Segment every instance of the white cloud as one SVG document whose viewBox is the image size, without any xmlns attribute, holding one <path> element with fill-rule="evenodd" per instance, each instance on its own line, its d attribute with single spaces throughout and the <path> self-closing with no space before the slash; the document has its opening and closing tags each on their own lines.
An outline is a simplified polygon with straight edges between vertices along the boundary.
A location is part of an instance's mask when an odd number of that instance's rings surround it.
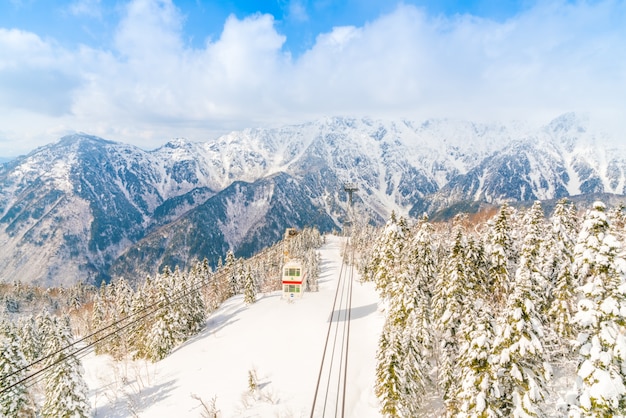
<svg viewBox="0 0 626 418">
<path fill-rule="evenodd" d="M 306 5 L 300 0 L 290 0 L 288 4 L 288 8 L 287 19 L 292 20 L 296 22 L 305 22 L 309 20 L 309 17 L 306 9 Z"/>
<path fill-rule="evenodd" d="M 77 0 L 69 5 L 68 10 L 72 15 L 79 16 L 86 16 L 94 18 L 102 18 L 101 0 Z"/>
<path fill-rule="evenodd" d="M 170 137 L 185 136 L 201 141 L 220 131 L 276 122 L 300 121 L 331 114 L 348 114 L 415 118 L 442 117 L 485 119 L 530 119 L 545 122 L 565 111 L 591 111 L 612 119 L 626 111 L 626 29 L 622 24 L 626 15 L 625 1 L 581 3 L 544 2 L 502 23 L 465 15 L 449 18 L 427 16 L 423 10 L 405 5 L 361 27 L 339 27 L 318 36 L 313 47 L 295 59 L 282 49 L 286 37 L 278 33 L 270 15 L 253 15 L 241 20 L 230 16 L 219 39 L 207 40 L 203 48 L 193 49 L 184 43 L 183 17 L 170 0 L 136 0 L 129 3 L 116 31 L 114 50 L 96 50 L 83 46 L 76 50 L 66 50 L 31 33 L 0 29 L 0 84 L 12 82 L 20 71 L 39 80 L 50 79 L 37 87 L 44 90 L 39 97 L 24 78 L 9 94 L 0 93 L 0 105 L 7 109 L 0 118 L 5 135 L 31 135 L 40 137 L 73 128 L 148 147 L 157 146 Z M 56 138 L 44 137 L 46 143 Z"/>
</svg>

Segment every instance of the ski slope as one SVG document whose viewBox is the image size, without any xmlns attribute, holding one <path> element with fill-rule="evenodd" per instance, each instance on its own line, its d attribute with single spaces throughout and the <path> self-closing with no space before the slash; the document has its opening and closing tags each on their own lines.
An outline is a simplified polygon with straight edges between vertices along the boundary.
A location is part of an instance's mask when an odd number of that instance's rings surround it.
<svg viewBox="0 0 626 418">
<path fill-rule="evenodd" d="M 319 250 L 322 258 L 318 292 L 304 294 L 302 299 L 291 301 L 282 300 L 280 291 L 259 296 L 255 304 L 246 306 L 241 295 L 230 299 L 208 318 L 206 327 L 202 332 L 175 350 L 169 357 L 155 364 L 139 361 L 114 362 L 107 356 L 90 355 L 83 360 L 94 415 L 98 417 L 207 417 L 207 411 L 219 411 L 219 417 L 306 417 L 310 415 L 342 259 L 343 238 L 327 235 L 327 243 Z M 380 416 L 374 390 L 376 348 L 384 318 L 378 310 L 378 297 L 372 283 L 360 283 L 356 274 L 353 288 L 345 416 L 363 418 Z M 258 388 L 251 393 L 248 383 L 250 371 L 257 376 Z"/>
</svg>

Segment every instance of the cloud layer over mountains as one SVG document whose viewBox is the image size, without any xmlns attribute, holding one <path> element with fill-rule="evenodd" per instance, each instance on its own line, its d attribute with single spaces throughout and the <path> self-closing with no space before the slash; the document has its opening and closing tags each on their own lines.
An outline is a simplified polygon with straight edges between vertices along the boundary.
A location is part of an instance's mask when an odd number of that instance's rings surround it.
<svg viewBox="0 0 626 418">
<path fill-rule="evenodd" d="M 393 11 L 359 26 L 342 26 L 318 35 L 311 47 L 297 56 L 285 49 L 286 36 L 280 33 L 273 15 L 257 14 L 241 18 L 231 16 L 225 21 L 220 36 L 195 46 L 185 37 L 185 15 L 169 0 L 134 0 L 124 5 L 108 46 L 81 45 L 73 47 L 22 29 L 0 27 L 0 156 L 21 154 L 68 132 L 83 131 L 153 149 L 172 137 L 185 136 L 193 140 L 206 140 L 219 133 L 246 127 L 310 120 L 325 115 L 363 115 L 418 118 L 439 117 L 465 118 L 474 120 L 519 119 L 545 121 L 567 110 L 590 111 L 609 129 L 621 129 L 615 121 L 625 112 L 626 82 L 626 5 L 625 1 L 569 2 L 554 1 L 542 2 L 501 22 L 469 15 L 435 16 L 416 6 L 399 4 Z"/>
</svg>

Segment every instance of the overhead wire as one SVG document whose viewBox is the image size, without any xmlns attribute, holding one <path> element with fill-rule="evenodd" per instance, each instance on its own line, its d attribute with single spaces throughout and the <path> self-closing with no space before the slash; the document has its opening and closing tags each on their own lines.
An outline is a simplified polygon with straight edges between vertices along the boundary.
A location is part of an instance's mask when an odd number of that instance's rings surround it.
<svg viewBox="0 0 626 418">
<path fill-rule="evenodd" d="M 41 368 L 6 387 L 0 389 L 0 394 L 7 392 L 17 386 L 30 381 L 30 383 L 25 387 L 29 388 L 41 382 L 46 372 L 55 366 L 67 360 L 80 354 L 80 359 L 90 354 L 95 346 L 101 343 L 105 340 L 125 330 L 159 311 L 168 307 L 192 293 L 201 289 L 217 280 L 221 279 L 230 272 L 227 271 L 221 271 L 210 274 L 210 276 L 199 281 L 194 287 L 182 289 L 174 293 L 169 299 L 161 299 L 103 327 L 81 338 L 42 357 L 37 359 L 15 371 L 0 377 L 0 383 L 15 375 L 19 374 L 34 367 L 35 366 L 80 344 L 93 339 L 96 336 L 115 327 L 114 330 L 61 357 L 55 361 Z M 252 259 L 263 257 L 267 251 L 262 251 L 251 258 Z M 121 326 L 119 325 L 133 318 L 137 318 L 126 324 Z M 137 316 L 149 310 L 150 311 L 138 317 Z"/>
<path fill-rule="evenodd" d="M 0 383 L 10 377 L 32 368 L 37 365 L 80 344 L 109 329 L 116 327 L 114 331 L 108 333 L 102 336 L 82 347 L 62 357 L 58 360 L 28 375 L 16 382 L 0 390 L 1 394 L 41 374 L 59 363 L 100 343 L 110 337 L 145 319 L 156 312 L 169 306 L 183 298 L 209 284 L 211 279 L 216 280 L 226 274 L 227 272 L 211 275 L 210 278 L 199 281 L 197 285 L 191 288 L 182 289 L 173 294 L 174 298 L 170 298 L 169 302 L 165 299 L 161 299 L 106 326 L 100 329 L 34 361 L 11 373 L 0 377 Z M 122 326 L 119 325 L 134 317 L 138 318 Z M 138 317 L 136 316 L 149 310 L 150 311 Z"/>
</svg>

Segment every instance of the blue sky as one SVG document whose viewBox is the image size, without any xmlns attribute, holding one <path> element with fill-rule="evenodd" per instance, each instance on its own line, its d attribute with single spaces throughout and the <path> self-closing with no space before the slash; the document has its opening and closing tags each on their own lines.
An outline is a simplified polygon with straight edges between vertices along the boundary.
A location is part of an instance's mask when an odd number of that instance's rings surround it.
<svg viewBox="0 0 626 418">
<path fill-rule="evenodd" d="M 286 36 L 285 49 L 297 55 L 312 47 L 318 34 L 331 31 L 333 27 L 351 25 L 360 26 L 394 10 L 398 4 L 392 0 L 343 0 L 291 1 L 287 0 L 261 1 L 228 0 L 224 1 L 192 0 L 175 0 L 174 4 L 181 13 L 183 35 L 189 46 L 202 47 L 207 38 L 215 39 L 220 35 L 227 17 L 232 14 L 241 19 L 258 13 L 274 15 L 276 30 Z M 109 48 L 117 25 L 125 12 L 125 2 L 118 0 L 84 0 L 80 1 L 36 0 L 4 0 L 0 5 L 0 27 L 21 29 L 33 32 L 45 38 L 52 38 L 71 48 L 83 43 L 102 48 Z M 458 1 L 443 0 L 439 1 L 408 1 L 401 2 L 421 8 L 433 15 L 444 15 L 469 14 L 501 21 L 512 17 L 530 7 L 529 1 L 496 0 Z"/>
<path fill-rule="evenodd" d="M 587 112 L 619 134 L 626 131 L 626 4 L 625 0 L 590 1 L 520 1 L 338 0 L 218 1 L 196 0 L 2 0 L 0 4 L 0 156 L 15 156 L 77 130 L 153 149 L 176 136 L 202 142 L 233 129 L 307 121 L 332 114 L 421 120 L 433 117 L 465 118 L 479 121 L 520 119 L 543 123 L 567 111 Z"/>
</svg>

